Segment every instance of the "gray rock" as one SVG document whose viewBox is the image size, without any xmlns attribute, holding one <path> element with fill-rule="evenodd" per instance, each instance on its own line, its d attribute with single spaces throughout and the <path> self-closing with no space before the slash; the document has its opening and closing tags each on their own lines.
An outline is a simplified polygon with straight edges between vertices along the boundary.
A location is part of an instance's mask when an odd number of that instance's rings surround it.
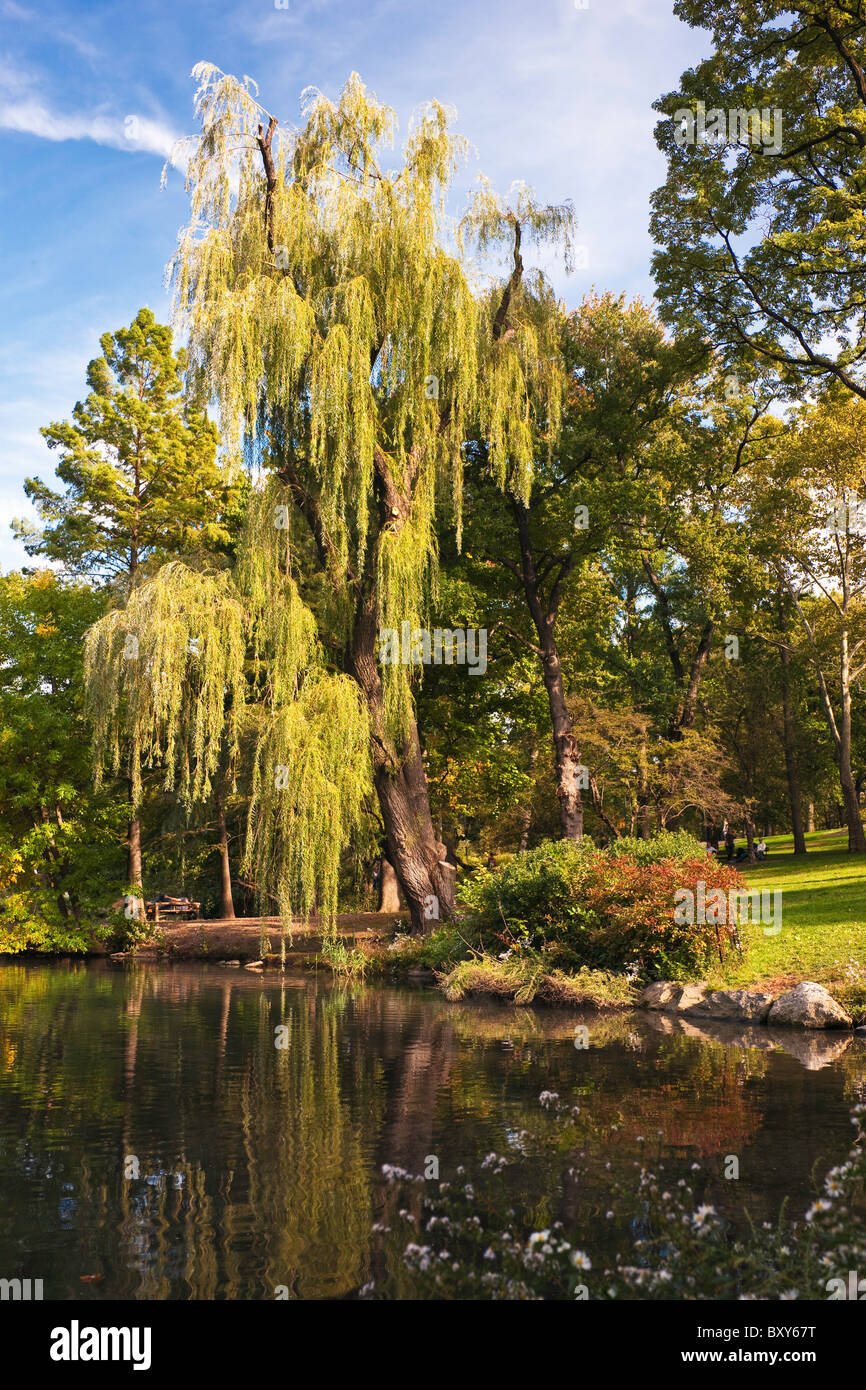
<svg viewBox="0 0 866 1390">
<path fill-rule="evenodd" d="M 852 1020 L 849 1014 L 828 992 L 825 988 L 815 982 L 803 981 L 794 989 L 779 996 L 769 1011 L 768 1020 L 770 1025 L 798 1026 L 817 1029 L 834 1028 L 851 1028 Z"/>
<path fill-rule="evenodd" d="M 687 984 L 681 988 L 679 997 L 673 1007 L 677 1013 L 690 1013 L 699 1009 L 704 1003 L 708 987 L 703 984 Z"/>
<path fill-rule="evenodd" d="M 771 995 L 743 990 L 723 990 L 708 994 L 689 1009 L 689 1014 L 713 1019 L 765 1023 L 774 999 Z"/>
<path fill-rule="evenodd" d="M 682 986 L 662 981 L 657 981 L 647 986 L 642 993 L 638 1001 L 638 1006 L 652 1010 L 663 1010 L 675 1009 L 682 993 Z"/>
</svg>

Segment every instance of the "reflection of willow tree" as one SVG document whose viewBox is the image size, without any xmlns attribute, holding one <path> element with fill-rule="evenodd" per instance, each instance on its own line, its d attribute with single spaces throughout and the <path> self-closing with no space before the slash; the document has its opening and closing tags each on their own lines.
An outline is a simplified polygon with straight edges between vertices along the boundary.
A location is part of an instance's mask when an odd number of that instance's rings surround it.
<svg viewBox="0 0 866 1390">
<path fill-rule="evenodd" d="M 363 1281 L 370 1224 L 370 1177 L 356 1107 L 370 1088 L 369 1068 L 357 1092 L 343 1086 L 341 1074 L 341 1036 L 346 997 L 334 992 L 319 999 L 314 1018 L 304 1006 L 287 1011 L 270 998 L 262 1012 L 259 1036 L 260 1044 L 240 1082 L 238 1098 L 248 1173 L 247 1203 L 253 1224 L 263 1242 L 263 1298 L 272 1297 L 275 1286 L 287 1285 L 290 1298 L 328 1297 L 346 1293 Z M 279 1051 L 274 1045 L 274 1020 L 289 1017 L 292 1025 L 288 1048 Z"/>
</svg>

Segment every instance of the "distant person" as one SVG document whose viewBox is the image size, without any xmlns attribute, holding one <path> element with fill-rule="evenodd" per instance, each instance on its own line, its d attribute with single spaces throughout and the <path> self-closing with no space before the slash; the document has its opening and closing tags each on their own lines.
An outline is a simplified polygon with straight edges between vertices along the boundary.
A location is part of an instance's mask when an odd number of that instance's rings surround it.
<svg viewBox="0 0 866 1390">
<path fill-rule="evenodd" d="M 755 851 L 758 858 L 763 859 L 767 852 L 767 847 L 765 842 L 762 837 L 755 846 Z"/>
<path fill-rule="evenodd" d="M 735 861 L 736 863 L 740 863 L 746 860 L 747 856 L 747 852 L 746 848 L 741 846 L 737 851 Z"/>
</svg>

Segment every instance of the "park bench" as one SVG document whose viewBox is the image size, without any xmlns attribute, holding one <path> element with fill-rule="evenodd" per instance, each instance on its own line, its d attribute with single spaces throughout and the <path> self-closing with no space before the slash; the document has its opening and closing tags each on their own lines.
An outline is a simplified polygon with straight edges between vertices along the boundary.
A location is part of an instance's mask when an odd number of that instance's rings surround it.
<svg viewBox="0 0 866 1390">
<path fill-rule="evenodd" d="M 147 919 L 156 922 L 168 916 L 187 917 L 198 918 L 201 904 L 186 898 L 174 898 L 166 895 L 160 899 L 145 901 L 145 908 Z"/>
</svg>

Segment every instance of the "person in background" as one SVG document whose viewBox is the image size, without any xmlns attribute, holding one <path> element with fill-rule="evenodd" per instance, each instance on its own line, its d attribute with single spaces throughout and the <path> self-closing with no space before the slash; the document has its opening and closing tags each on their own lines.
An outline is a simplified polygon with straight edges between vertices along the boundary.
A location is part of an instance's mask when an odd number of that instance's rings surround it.
<svg viewBox="0 0 866 1390">
<path fill-rule="evenodd" d="M 762 859 L 765 857 L 767 849 L 766 844 L 762 837 L 755 846 L 755 851 L 758 858 Z"/>
</svg>

